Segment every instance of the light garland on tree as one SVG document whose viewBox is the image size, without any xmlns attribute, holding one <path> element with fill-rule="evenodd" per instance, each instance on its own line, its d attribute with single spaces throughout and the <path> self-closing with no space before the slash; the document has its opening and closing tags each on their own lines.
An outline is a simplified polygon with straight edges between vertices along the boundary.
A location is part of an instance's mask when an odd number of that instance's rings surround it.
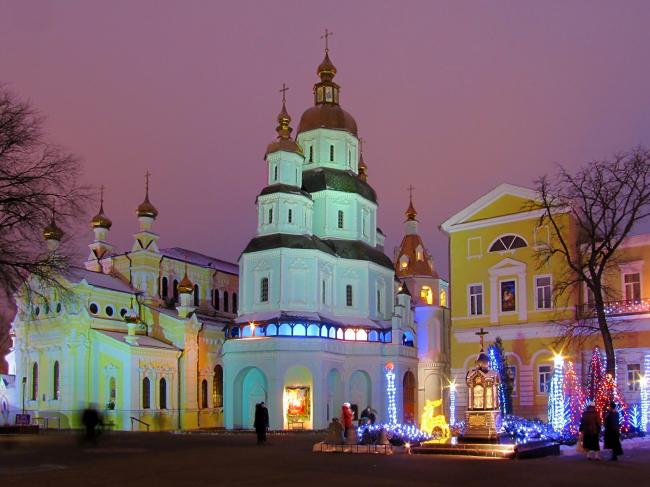
<svg viewBox="0 0 650 487">
<path fill-rule="evenodd" d="M 646 354 L 644 357 L 644 374 L 641 378 L 640 385 L 640 407 L 641 411 L 640 416 L 640 431 L 647 432 L 648 421 L 650 421 L 650 377 L 647 375 L 650 374 L 650 354 Z"/>
<path fill-rule="evenodd" d="M 555 355 L 554 360 L 554 372 L 550 384 L 548 400 L 548 416 L 549 422 L 555 431 L 560 432 L 563 430 L 567 422 L 567 411 L 564 393 L 564 359 L 559 355 Z"/>
<path fill-rule="evenodd" d="M 565 365 L 563 392 L 565 398 L 567 421 L 566 427 L 571 435 L 577 436 L 582 415 L 586 401 L 584 391 L 575 371 L 573 362 L 566 360 Z"/>
<path fill-rule="evenodd" d="M 506 407 L 505 386 L 503 364 L 503 359 L 499 350 L 494 344 L 488 347 L 489 368 L 499 374 L 501 380 L 497 387 L 497 390 L 499 402 L 499 406 L 502 415 L 507 414 Z"/>
<path fill-rule="evenodd" d="M 596 394 L 604 378 L 605 372 L 605 367 L 603 361 L 602 356 L 598 347 L 594 347 L 592 351 L 592 356 L 589 368 L 589 376 L 587 390 L 588 399 L 595 401 Z"/>
<path fill-rule="evenodd" d="M 449 425 L 452 426 L 456 423 L 455 409 L 456 407 L 456 383 L 457 382 L 453 381 L 450 383 L 449 390 Z"/>
<path fill-rule="evenodd" d="M 386 366 L 386 374 L 385 372 L 386 380 L 387 410 L 388 422 L 392 425 L 397 425 L 397 419 L 396 394 L 394 366 L 390 361 Z"/>
</svg>

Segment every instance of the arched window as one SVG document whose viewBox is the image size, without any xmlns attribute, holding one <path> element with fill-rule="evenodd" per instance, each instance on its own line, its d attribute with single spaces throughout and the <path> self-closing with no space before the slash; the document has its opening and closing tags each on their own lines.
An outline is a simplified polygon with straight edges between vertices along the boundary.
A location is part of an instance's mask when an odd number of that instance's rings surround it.
<svg viewBox="0 0 650 487">
<path fill-rule="evenodd" d="M 178 302 L 179 295 L 178 294 L 178 280 L 175 279 L 173 282 L 173 296 L 174 302 Z"/>
<path fill-rule="evenodd" d="M 236 292 L 233 292 L 232 297 L 232 311 L 235 315 L 238 311 L 238 296 Z"/>
<path fill-rule="evenodd" d="M 346 306 L 351 307 L 353 306 L 353 293 L 352 286 L 350 285 L 346 285 Z"/>
<path fill-rule="evenodd" d="M 32 390 L 31 399 L 35 401 L 36 400 L 38 400 L 38 378 L 39 380 L 38 373 L 38 364 L 34 362 L 32 370 Z"/>
<path fill-rule="evenodd" d="M 430 305 L 433 304 L 433 292 L 430 286 L 422 286 L 420 292 L 420 296 L 421 300 Z"/>
<path fill-rule="evenodd" d="M 150 409 L 151 405 L 150 400 L 150 379 L 147 377 L 145 377 L 142 382 L 142 405 L 143 409 Z"/>
<path fill-rule="evenodd" d="M 513 250 L 519 248 L 527 247 L 526 241 L 521 237 L 517 235 L 513 234 L 503 235 L 493 242 L 489 249 L 489 252 L 505 251 L 509 250 Z"/>
<path fill-rule="evenodd" d="M 424 254 L 423 249 L 419 244 L 418 247 L 416 249 L 416 259 L 419 261 L 423 261 L 424 259 Z"/>
<path fill-rule="evenodd" d="M 404 255 L 402 255 L 399 260 L 400 264 L 400 269 L 405 269 L 407 268 L 409 263 L 409 259 L 408 256 Z"/>
<path fill-rule="evenodd" d="M 330 162 L 333 162 L 334 160 L 334 145 L 330 145 Z"/>
<path fill-rule="evenodd" d="M 223 296 L 223 308 L 224 312 L 229 312 L 229 295 L 227 291 L 224 291 Z"/>
<path fill-rule="evenodd" d="M 55 361 L 53 368 L 53 396 L 52 396 L 54 400 L 60 400 L 60 366 L 58 361 Z"/>
<path fill-rule="evenodd" d="M 195 284 L 194 287 L 193 299 L 194 301 L 194 306 L 198 307 L 200 302 L 200 290 L 198 284 Z"/>
<path fill-rule="evenodd" d="M 267 277 L 265 277 L 261 279 L 260 293 L 260 301 L 263 302 L 268 302 L 269 300 L 269 281 Z"/>
<path fill-rule="evenodd" d="M 203 379 L 201 383 L 201 408 L 206 409 L 204 408 L 208 408 L 208 383 L 206 379 Z"/>
<path fill-rule="evenodd" d="M 440 300 L 439 305 L 442 307 L 447 307 L 447 293 L 445 289 L 441 289 L 440 292 Z"/>
<path fill-rule="evenodd" d="M 161 284 L 161 296 L 163 299 L 167 299 L 168 295 L 168 278 L 166 277 L 162 277 Z"/>
<path fill-rule="evenodd" d="M 338 213 L 338 227 L 339 229 L 343 229 L 344 227 L 344 212 L 341 210 L 339 210 Z"/>
<path fill-rule="evenodd" d="M 214 291 L 213 306 L 215 309 L 216 310 L 220 310 L 220 293 L 218 289 L 215 289 Z"/>
<path fill-rule="evenodd" d="M 115 377 L 111 377 L 109 381 L 109 391 L 108 396 L 109 400 L 109 404 L 111 404 L 114 406 L 111 408 L 109 406 L 109 409 L 114 409 L 116 402 L 116 381 Z"/>
<path fill-rule="evenodd" d="M 216 365 L 214 369 L 213 386 L 213 403 L 214 407 L 223 407 L 223 369 L 221 365 Z"/>
<path fill-rule="evenodd" d="M 288 223 L 291 224 L 292 222 L 292 209 L 288 209 Z"/>
<path fill-rule="evenodd" d="M 167 385 L 166 380 L 165 378 L 161 378 L 159 382 L 159 406 L 160 410 L 167 409 Z"/>
</svg>

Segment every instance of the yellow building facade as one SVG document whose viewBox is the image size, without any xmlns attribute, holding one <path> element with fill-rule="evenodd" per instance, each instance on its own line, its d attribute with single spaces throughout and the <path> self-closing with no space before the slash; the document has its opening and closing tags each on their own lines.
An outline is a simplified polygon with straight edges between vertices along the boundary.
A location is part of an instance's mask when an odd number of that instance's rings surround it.
<svg viewBox="0 0 650 487">
<path fill-rule="evenodd" d="M 536 206 L 537 194 L 532 190 L 503 183 L 444 222 L 440 227 L 450 238 L 450 271 L 452 322 L 451 345 L 451 372 L 455 382 L 461 385 L 480 348 L 477 333 L 482 329 L 488 332 L 486 346 L 501 337 L 508 360 L 508 372 L 514 380 L 513 397 L 514 414 L 545 418 L 548 404 L 548 391 L 553 369 L 553 354 L 558 353 L 574 361 L 577 374 L 586 376 L 593 346 L 601 344 L 600 335 L 593 336 L 578 349 L 562 349 L 558 341 L 564 329 L 558 323 L 581 319 L 589 308 L 589 297 L 585 289 L 568 290 L 560 295 L 554 291 L 567 270 L 561 257 L 544 262 L 539 255 L 540 249 L 553 243 L 554 233 L 548 226 L 539 222 L 543 211 Z M 611 325 L 621 332 L 616 335 L 617 379 L 620 390 L 630 404 L 639 403 L 639 381 L 641 374 L 650 373 L 650 302 L 644 293 L 650 287 L 650 234 L 628 238 L 621 249 L 620 263 L 607 277 L 613 290 L 607 310 Z M 561 228 L 570 242 L 575 242 L 575 230 L 568 215 L 560 215 Z M 460 393 L 456 400 L 458 417 L 467 407 L 467 397 Z"/>
</svg>

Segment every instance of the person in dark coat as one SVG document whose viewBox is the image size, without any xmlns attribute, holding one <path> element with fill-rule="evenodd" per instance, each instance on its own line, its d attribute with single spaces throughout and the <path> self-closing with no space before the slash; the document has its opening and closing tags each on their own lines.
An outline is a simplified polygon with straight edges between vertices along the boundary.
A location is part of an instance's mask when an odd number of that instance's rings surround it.
<svg viewBox="0 0 650 487">
<path fill-rule="evenodd" d="M 256 404 L 254 423 L 254 427 L 256 431 L 258 444 L 266 443 L 266 432 L 269 426 L 269 419 L 268 410 L 266 407 L 264 402 Z"/>
<path fill-rule="evenodd" d="M 583 446 L 587 454 L 587 458 L 590 460 L 593 458 L 599 460 L 599 453 L 600 449 L 599 442 L 599 437 L 601 426 L 600 418 L 596 410 L 593 401 L 587 407 L 583 413 L 579 429 L 583 436 Z"/>
<path fill-rule="evenodd" d="M 611 402 L 609 410 L 605 418 L 604 448 L 612 451 L 611 461 L 617 461 L 617 457 L 623 454 L 620 438 L 619 424 L 619 414 L 617 410 L 615 402 Z"/>
<path fill-rule="evenodd" d="M 95 444 L 97 437 L 98 430 L 97 429 L 101 424 L 101 418 L 98 411 L 93 405 L 89 405 L 82 413 L 82 423 L 85 429 L 85 439 L 87 443 L 91 444 Z"/>
</svg>

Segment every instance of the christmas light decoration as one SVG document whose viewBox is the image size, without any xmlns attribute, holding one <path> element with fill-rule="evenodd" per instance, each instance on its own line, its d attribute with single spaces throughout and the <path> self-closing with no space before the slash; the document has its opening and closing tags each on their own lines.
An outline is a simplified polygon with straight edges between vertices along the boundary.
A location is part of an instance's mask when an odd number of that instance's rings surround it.
<svg viewBox="0 0 650 487">
<path fill-rule="evenodd" d="M 450 436 L 450 430 L 446 420 L 444 414 L 436 414 L 436 411 L 439 407 L 442 411 L 442 399 L 432 401 L 427 399 L 426 401 L 421 418 L 420 429 L 426 433 L 434 437 L 434 439 L 440 442 L 445 442 Z"/>
<path fill-rule="evenodd" d="M 602 356 L 598 347 L 594 347 L 592 351 L 592 356 L 589 368 L 589 376 L 587 388 L 587 394 L 589 399 L 595 401 L 597 391 L 601 385 L 605 374 L 605 367 L 603 361 Z"/>
<path fill-rule="evenodd" d="M 630 425 L 633 427 L 634 431 L 641 431 L 641 412 L 638 404 L 634 404 L 629 410 Z"/>
<path fill-rule="evenodd" d="M 387 437 L 392 444 L 399 445 L 409 442 L 412 445 L 430 439 L 430 435 L 411 424 L 405 425 L 397 423 L 393 424 L 379 424 L 371 425 L 367 424 L 357 427 L 357 437 L 361 439 L 366 438 L 372 443 L 376 443 L 378 439 L 381 430 L 385 430 Z"/>
<path fill-rule="evenodd" d="M 500 380 L 497 391 L 499 398 L 499 407 L 502 415 L 511 414 L 512 410 L 510 397 L 507 393 L 506 388 L 510 381 L 510 379 L 507 374 L 506 365 L 502 351 L 500 339 L 498 337 L 496 342 L 488 347 L 489 368 L 499 374 Z"/>
<path fill-rule="evenodd" d="M 564 359 L 559 355 L 555 355 L 554 360 L 554 372 L 550 384 L 548 400 L 548 414 L 549 422 L 556 432 L 561 432 L 567 422 L 567 411 L 564 393 Z"/>
<path fill-rule="evenodd" d="M 650 354 L 646 354 L 644 357 L 644 374 L 641 378 L 640 384 L 641 420 L 640 431 L 647 432 L 648 421 L 650 421 L 650 378 L 648 375 L 650 372 Z"/>
<path fill-rule="evenodd" d="M 630 430 L 629 413 L 626 403 L 619 391 L 615 381 L 611 374 L 606 374 L 600 386 L 596 392 L 595 403 L 596 409 L 600 416 L 602 422 L 604 422 L 605 417 L 612 401 L 616 403 L 620 416 L 621 432 L 626 432 Z"/>
<path fill-rule="evenodd" d="M 397 425 L 397 420 L 396 395 L 394 366 L 390 361 L 385 367 L 387 404 L 388 421 L 390 425 Z"/>
<path fill-rule="evenodd" d="M 565 426 L 571 435 L 577 436 L 582 414 L 586 404 L 584 389 L 575 372 L 573 362 L 566 360 L 564 375 L 563 392 L 565 399 L 567 424 Z"/>
<path fill-rule="evenodd" d="M 453 426 L 456 422 L 455 410 L 456 404 L 456 385 L 455 381 L 452 381 L 449 387 L 449 424 Z"/>
</svg>

